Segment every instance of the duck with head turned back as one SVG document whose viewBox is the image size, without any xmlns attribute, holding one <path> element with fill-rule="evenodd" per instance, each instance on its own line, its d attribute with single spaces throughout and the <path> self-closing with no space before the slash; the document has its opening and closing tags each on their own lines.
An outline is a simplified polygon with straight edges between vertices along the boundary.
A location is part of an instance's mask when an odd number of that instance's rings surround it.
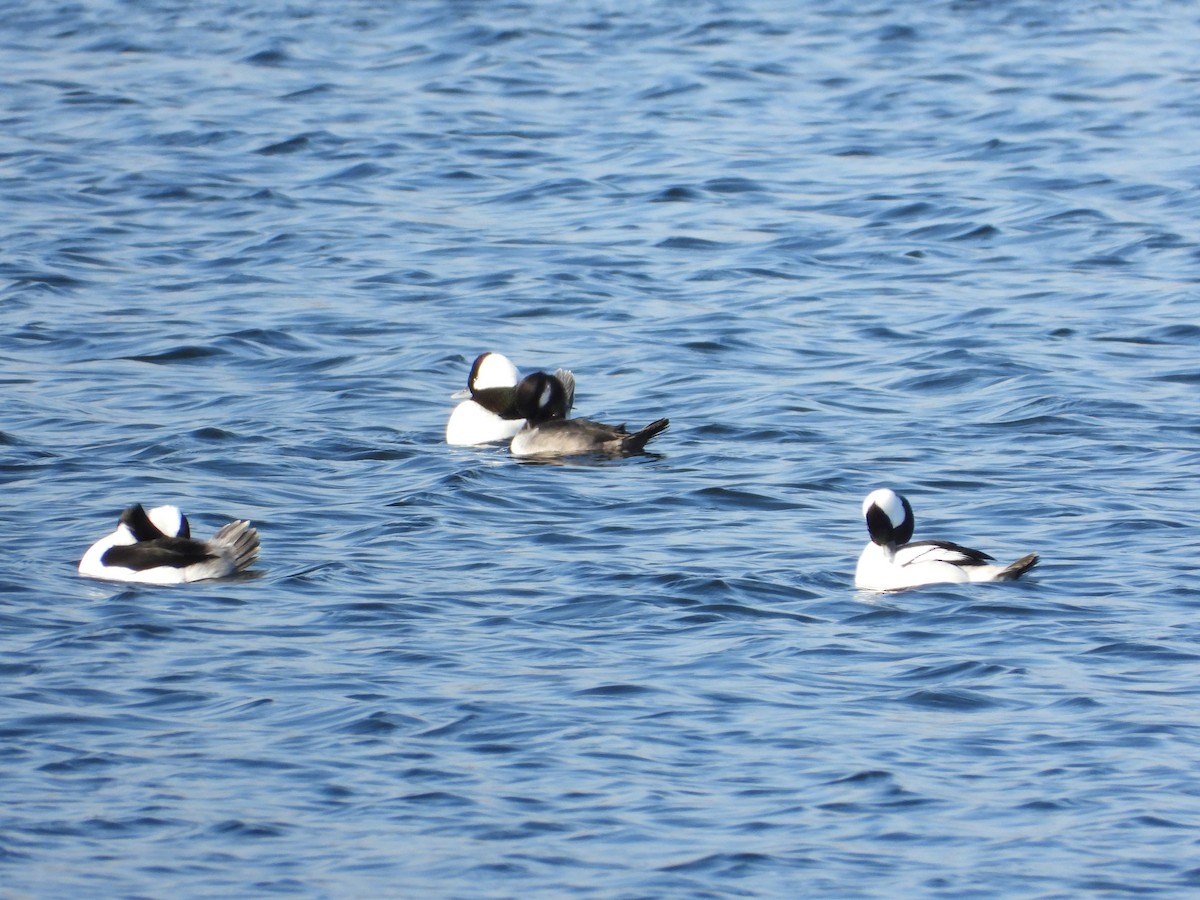
<svg viewBox="0 0 1200 900">
<path fill-rule="evenodd" d="M 887 488 L 874 491 L 865 498 L 862 508 L 870 538 L 859 559 L 856 570 L 855 583 L 858 588 L 877 591 L 891 591 L 931 584 L 1002 581 L 1015 580 L 1038 564 L 1038 554 L 1031 553 L 1006 566 L 993 564 L 991 555 L 952 542 L 936 540 L 911 541 L 916 521 L 909 500 Z"/>
<path fill-rule="evenodd" d="M 258 533 L 245 521 L 235 521 L 224 526 L 209 540 L 192 539 L 187 518 L 174 506 L 156 507 L 147 513 L 140 504 L 134 504 L 122 512 L 116 530 L 89 547 L 77 567 L 81 575 L 105 580 L 154 584 L 175 584 L 223 577 L 243 571 L 257 559 L 259 548 Z"/>
<path fill-rule="evenodd" d="M 585 419 L 566 419 L 568 398 L 573 394 L 573 378 L 569 387 L 558 377 L 538 372 L 527 376 L 518 385 L 516 391 L 516 407 L 527 423 L 512 439 L 510 450 L 514 456 L 548 458 L 587 454 L 599 454 L 613 456 L 629 455 L 641 452 L 649 440 L 667 428 L 669 419 L 660 419 L 631 434 L 623 425 L 611 426 Z"/>
</svg>

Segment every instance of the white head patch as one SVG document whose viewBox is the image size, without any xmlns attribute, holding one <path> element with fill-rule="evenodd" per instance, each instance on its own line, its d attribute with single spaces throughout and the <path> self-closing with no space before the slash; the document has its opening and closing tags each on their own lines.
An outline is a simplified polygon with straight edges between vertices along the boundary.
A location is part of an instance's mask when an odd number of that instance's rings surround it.
<svg viewBox="0 0 1200 900">
<path fill-rule="evenodd" d="M 498 387 L 513 387 L 519 382 L 519 372 L 512 362 L 502 354 L 494 352 L 485 354 L 477 369 L 472 389 L 477 390 Z"/>
<path fill-rule="evenodd" d="M 182 525 L 182 514 L 178 507 L 168 505 L 156 507 L 148 511 L 147 515 L 151 522 L 167 537 L 175 537 L 179 535 Z"/>
</svg>

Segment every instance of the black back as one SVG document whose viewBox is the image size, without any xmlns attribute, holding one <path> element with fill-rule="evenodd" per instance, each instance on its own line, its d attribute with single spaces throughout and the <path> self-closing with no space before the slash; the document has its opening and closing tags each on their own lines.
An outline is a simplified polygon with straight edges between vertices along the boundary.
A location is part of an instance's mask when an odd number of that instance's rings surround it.
<svg viewBox="0 0 1200 900">
<path fill-rule="evenodd" d="M 964 558 L 956 564 L 965 566 L 976 565 L 983 565 L 994 559 L 991 555 L 953 542 L 941 540 L 922 540 L 909 543 L 906 547 L 935 547 L 959 554 Z"/>
<path fill-rule="evenodd" d="M 101 561 L 105 566 L 126 568 L 139 571 L 165 566 L 176 568 L 181 568 L 215 558 L 204 542 L 183 538 L 163 538 L 142 541 L 132 545 L 113 546 L 102 555 Z"/>
</svg>

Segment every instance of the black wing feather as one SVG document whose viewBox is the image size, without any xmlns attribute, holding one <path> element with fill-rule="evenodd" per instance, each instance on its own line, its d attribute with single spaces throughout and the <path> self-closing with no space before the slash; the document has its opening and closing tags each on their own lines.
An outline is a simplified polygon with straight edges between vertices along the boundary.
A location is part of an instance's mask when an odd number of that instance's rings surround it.
<svg viewBox="0 0 1200 900">
<path fill-rule="evenodd" d="M 956 543 L 940 540 L 922 540 L 908 543 L 902 546 L 906 550 L 922 547 L 939 548 L 960 555 L 961 559 L 954 561 L 959 565 L 984 565 L 995 558 L 988 554 L 978 550 L 966 547 Z M 905 564 L 924 560 L 914 559 Z"/>
</svg>

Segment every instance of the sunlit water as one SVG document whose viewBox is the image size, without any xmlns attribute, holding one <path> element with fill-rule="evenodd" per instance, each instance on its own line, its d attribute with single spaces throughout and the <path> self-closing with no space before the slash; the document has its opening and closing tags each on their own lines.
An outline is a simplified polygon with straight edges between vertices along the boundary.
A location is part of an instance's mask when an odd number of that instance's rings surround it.
<svg viewBox="0 0 1200 900">
<path fill-rule="evenodd" d="M 0 26 L 0 342 L 3 566 L 0 570 L 0 893 L 7 897 L 801 897 L 1181 895 L 1200 887 L 1200 663 L 1196 509 L 1200 509 L 1199 243 L 1200 19 L 1188 4 L 933 3 L 320 3 L 180 4 L 158 1 L 7 8 Z M 671 417 L 645 457 L 559 466 L 516 464 L 503 449 L 448 449 L 441 429 L 475 354 L 502 349 L 526 370 L 570 366 L 578 378 L 577 414 L 636 426 Z M 264 541 L 254 577 L 178 588 L 127 588 L 78 578 L 77 558 L 130 502 L 179 503 L 204 535 L 234 516 L 253 519 Z M 916 507 L 918 536 L 954 538 L 1009 560 L 1035 549 L 1044 561 L 1029 582 L 869 596 L 852 589 L 863 495 L 881 484 L 904 490 Z"/>
</svg>

